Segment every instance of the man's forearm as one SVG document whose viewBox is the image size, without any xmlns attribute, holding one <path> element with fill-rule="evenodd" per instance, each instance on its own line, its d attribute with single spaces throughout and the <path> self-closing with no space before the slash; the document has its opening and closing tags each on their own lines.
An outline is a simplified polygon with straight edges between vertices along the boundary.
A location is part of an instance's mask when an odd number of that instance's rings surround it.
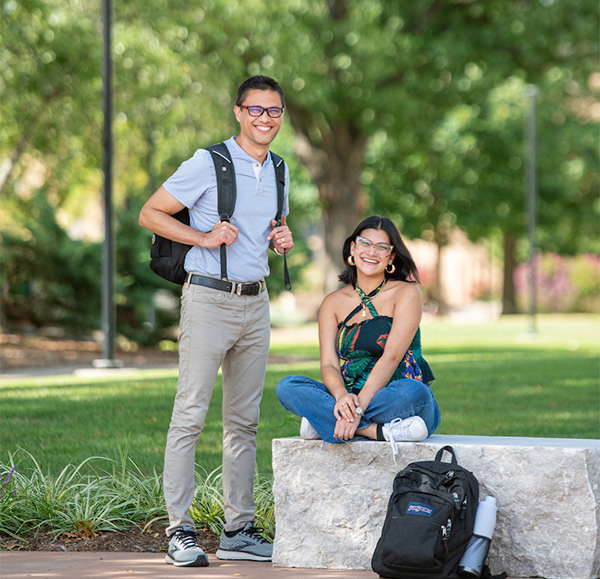
<svg viewBox="0 0 600 579">
<path fill-rule="evenodd" d="M 144 207 L 141 212 L 139 222 L 140 225 L 161 236 L 171 240 L 189 245 L 202 245 L 206 234 L 195 229 L 177 220 L 171 215 L 153 207 Z"/>
</svg>

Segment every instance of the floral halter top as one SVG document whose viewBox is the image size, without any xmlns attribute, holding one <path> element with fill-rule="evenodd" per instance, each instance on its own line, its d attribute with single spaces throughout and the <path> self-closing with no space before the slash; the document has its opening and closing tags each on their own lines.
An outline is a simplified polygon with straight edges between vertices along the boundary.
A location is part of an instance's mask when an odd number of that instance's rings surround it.
<svg viewBox="0 0 600 579">
<path fill-rule="evenodd" d="M 357 393 L 363 386 L 376 363 L 383 354 L 392 324 L 393 319 L 389 316 L 379 316 L 375 308 L 370 302 L 364 302 L 354 309 L 338 327 L 336 347 L 342 363 L 341 371 L 348 391 Z M 402 361 L 389 381 L 405 378 L 416 379 L 429 385 L 435 378 L 428 364 L 422 356 L 420 335 L 419 327 Z M 374 317 L 348 326 L 347 322 L 362 308 L 364 303 Z"/>
</svg>

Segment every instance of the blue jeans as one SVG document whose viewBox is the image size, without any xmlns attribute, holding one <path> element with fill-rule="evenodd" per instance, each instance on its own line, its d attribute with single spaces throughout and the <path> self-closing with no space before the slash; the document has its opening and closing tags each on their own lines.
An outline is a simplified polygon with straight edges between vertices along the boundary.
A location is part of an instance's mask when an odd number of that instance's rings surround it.
<svg viewBox="0 0 600 579">
<path fill-rule="evenodd" d="M 365 428 L 372 424 L 386 424 L 397 418 L 404 419 L 414 415 L 420 416 L 426 424 L 430 436 L 439 426 L 441 415 L 431 388 L 422 382 L 412 379 L 401 379 L 392 382 L 375 394 L 359 423 L 357 430 Z M 279 382 L 276 393 L 281 404 L 289 411 L 308 420 L 323 440 L 329 443 L 339 443 L 348 442 L 333 437 L 336 421 L 334 414 L 335 399 L 323 384 L 310 378 L 299 376 L 288 376 Z"/>
</svg>

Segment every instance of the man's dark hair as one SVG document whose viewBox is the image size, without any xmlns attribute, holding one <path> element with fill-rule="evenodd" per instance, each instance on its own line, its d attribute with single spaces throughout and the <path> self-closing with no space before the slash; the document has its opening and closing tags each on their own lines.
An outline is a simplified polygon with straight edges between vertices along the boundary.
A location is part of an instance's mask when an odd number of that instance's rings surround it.
<svg viewBox="0 0 600 579">
<path fill-rule="evenodd" d="M 393 222 L 388 218 L 377 216 L 371 216 L 362 221 L 356 228 L 352 234 L 345 240 L 343 248 L 343 258 L 346 268 L 339 277 L 340 281 L 346 284 L 351 284 L 354 288 L 357 278 L 356 267 L 348 264 L 347 260 L 350 255 L 351 243 L 364 231 L 368 229 L 382 230 L 386 232 L 389 238 L 395 254 L 393 264 L 396 268 L 393 273 L 386 272 L 385 274 L 388 279 L 394 279 L 412 283 L 419 283 L 420 281 L 416 265 L 397 228 Z"/>
<path fill-rule="evenodd" d="M 285 100 L 283 91 L 280 85 L 273 78 L 262 75 L 256 75 L 245 80 L 239 87 L 236 102 L 236 106 L 241 106 L 244 102 L 244 100 L 248 91 L 253 90 L 275 91 L 280 95 L 283 107 L 285 108 Z"/>
</svg>

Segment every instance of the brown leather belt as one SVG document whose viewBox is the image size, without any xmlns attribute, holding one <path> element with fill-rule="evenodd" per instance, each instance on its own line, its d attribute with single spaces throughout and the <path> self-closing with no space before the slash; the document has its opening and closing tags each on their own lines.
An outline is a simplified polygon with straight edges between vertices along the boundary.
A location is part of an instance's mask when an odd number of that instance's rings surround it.
<svg viewBox="0 0 600 579">
<path fill-rule="evenodd" d="M 187 278 L 186 282 L 192 284 L 199 285 L 222 291 L 229 293 L 234 293 L 239 296 L 255 296 L 260 294 L 266 288 L 266 284 L 265 280 L 255 282 L 247 283 L 228 281 L 197 274 L 190 273 Z"/>
</svg>

